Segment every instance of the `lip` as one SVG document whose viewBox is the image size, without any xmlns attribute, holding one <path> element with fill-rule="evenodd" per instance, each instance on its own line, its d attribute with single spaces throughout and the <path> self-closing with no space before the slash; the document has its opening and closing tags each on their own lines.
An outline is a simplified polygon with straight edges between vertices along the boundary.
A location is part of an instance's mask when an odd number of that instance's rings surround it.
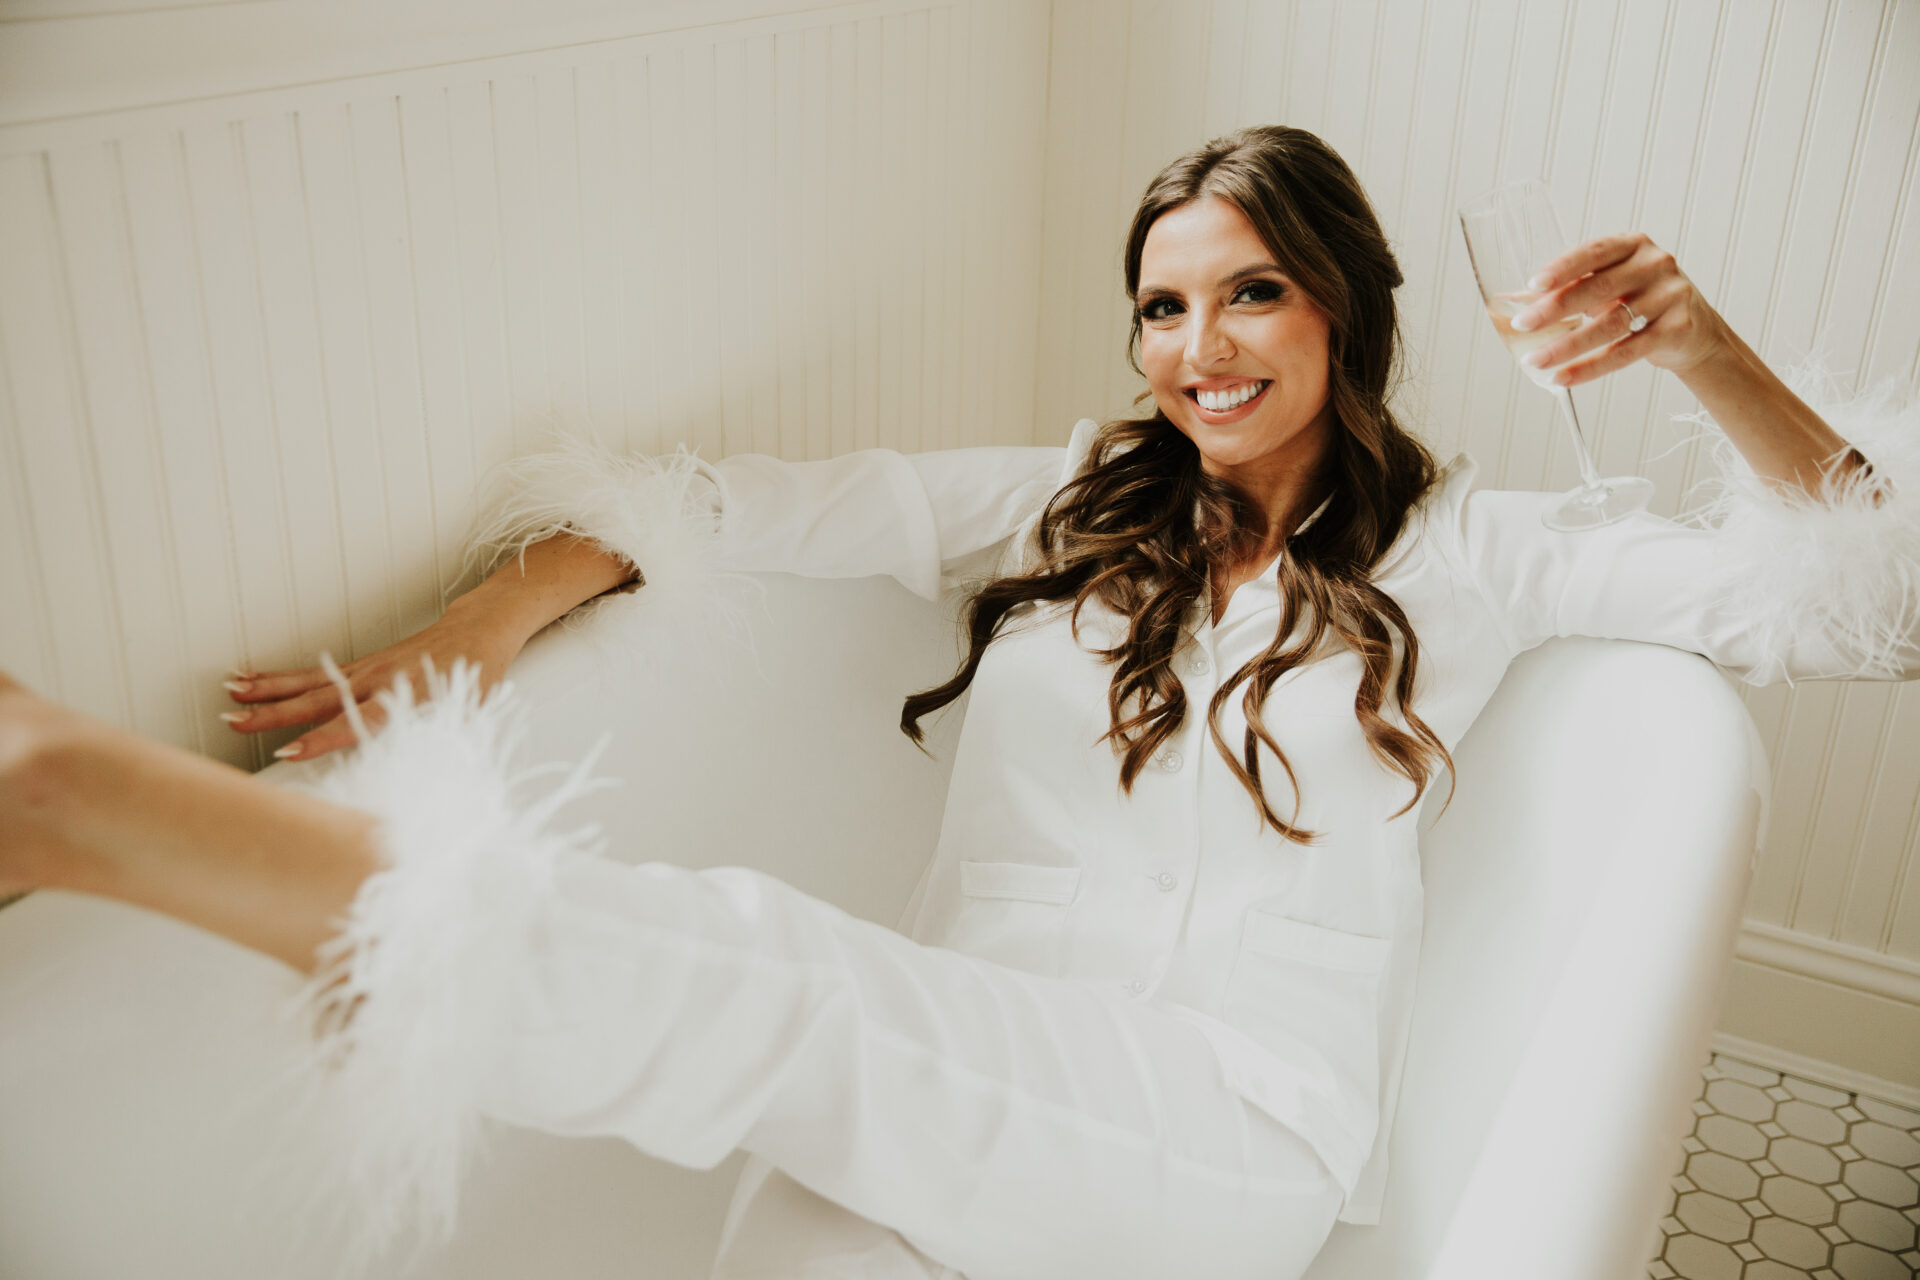
<svg viewBox="0 0 1920 1280">
<path fill-rule="evenodd" d="M 1229 425 L 1250 416 L 1263 402 L 1265 397 L 1272 389 L 1274 381 L 1243 377 L 1209 379 L 1182 387 L 1182 393 L 1193 411 L 1203 422 L 1214 425 Z M 1198 390 L 1221 390 L 1264 380 L 1265 385 L 1259 393 L 1244 403 L 1224 412 L 1217 412 L 1201 406 L 1194 394 Z"/>
</svg>

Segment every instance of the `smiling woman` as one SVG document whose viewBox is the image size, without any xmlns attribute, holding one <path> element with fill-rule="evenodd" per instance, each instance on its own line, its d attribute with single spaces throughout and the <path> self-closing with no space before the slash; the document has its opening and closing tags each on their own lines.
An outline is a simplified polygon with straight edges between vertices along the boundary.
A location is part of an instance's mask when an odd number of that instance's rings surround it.
<svg viewBox="0 0 1920 1280">
<path fill-rule="evenodd" d="M 1771 376 L 1661 255 L 1638 254 L 1641 296 L 1664 298 L 1636 349 L 1681 371 L 1752 468 L 1733 466 L 1717 529 L 1642 515 L 1575 535 L 1542 526 L 1547 493 L 1475 491 L 1470 457 L 1440 466 L 1388 409 L 1401 273 L 1362 188 L 1333 149 L 1301 129 L 1264 127 L 1227 135 L 1176 159 L 1149 184 L 1128 234 L 1124 269 L 1151 415 L 1075 428 L 1064 447 L 857 452 L 805 464 L 752 454 L 656 461 L 576 446 L 509 467 L 479 540 L 488 581 L 421 636 L 348 665 L 245 680 L 236 699 L 306 721 L 343 712 L 362 745 L 310 795 L 253 795 L 239 773 L 90 725 L 17 689 L 0 688 L 0 884 L 57 884 L 134 901 L 195 921 L 307 970 L 322 1076 L 346 1092 L 353 1157 L 345 1224 L 371 1250 L 418 1217 L 447 1222 L 479 1116 L 575 1135 L 616 1135 L 659 1158 L 706 1169 L 734 1150 L 750 1151 L 713 1274 L 1010 1277 L 1299 1277 L 1336 1222 L 1381 1222 L 1422 932 L 1419 802 L 1518 656 L 1558 635 L 1642 640 L 1695 652 L 1750 681 L 1920 674 L 1920 457 L 1912 412 L 1839 408 L 1834 425 Z M 902 730 L 969 694 L 939 842 L 897 934 L 743 867 L 620 866 L 552 824 L 553 809 L 585 785 L 578 772 L 541 802 L 514 797 L 502 701 L 481 699 L 536 625 L 623 583 L 665 608 L 734 571 L 893 578 L 930 601 L 963 587 L 967 650 L 951 679 L 904 700 Z M 431 659 L 426 701 L 384 686 Z M 369 740 L 358 703 L 375 697 L 388 727 Z"/>
</svg>

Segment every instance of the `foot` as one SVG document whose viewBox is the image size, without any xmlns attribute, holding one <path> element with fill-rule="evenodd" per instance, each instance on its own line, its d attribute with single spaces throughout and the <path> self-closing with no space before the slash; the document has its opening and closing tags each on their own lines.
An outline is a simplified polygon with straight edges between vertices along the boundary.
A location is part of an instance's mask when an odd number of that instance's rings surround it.
<svg viewBox="0 0 1920 1280">
<path fill-rule="evenodd" d="M 14 799 L 14 793 L 28 790 L 23 781 L 35 752 L 37 722 L 31 694 L 4 672 L 0 672 L 0 908 L 14 903 L 37 886 L 29 874 L 29 865 L 39 860 L 26 847 L 35 840 L 27 821 L 28 804 Z"/>
<path fill-rule="evenodd" d="M 59 820 L 61 791 L 53 761 L 69 748 L 80 745 L 100 727 L 78 713 L 36 695 L 0 671 L 0 908 L 38 888 L 68 885 L 92 858 L 62 833 Z"/>
<path fill-rule="evenodd" d="M 333 937 L 365 878 L 381 866 L 373 817 L 292 789 L 260 784 L 245 772 L 170 745 L 148 740 L 34 695 L 0 675 L 0 894 L 45 886 L 112 898 L 195 925 L 311 973 L 321 945 Z"/>
</svg>

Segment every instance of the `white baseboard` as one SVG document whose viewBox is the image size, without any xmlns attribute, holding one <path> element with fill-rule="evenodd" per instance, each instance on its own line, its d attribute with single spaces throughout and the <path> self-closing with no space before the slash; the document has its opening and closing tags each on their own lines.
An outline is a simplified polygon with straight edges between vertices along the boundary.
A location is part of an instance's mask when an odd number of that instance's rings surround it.
<svg viewBox="0 0 1920 1280">
<path fill-rule="evenodd" d="M 1822 1060 L 1804 1056 L 1722 1032 L 1715 1032 L 1711 1044 L 1712 1052 L 1852 1093 L 1861 1094 L 1920 1112 L 1920 1088 L 1855 1071 Z"/>
<path fill-rule="evenodd" d="M 1713 1048 L 1718 1052 L 1835 1087 L 1920 1110 L 1920 963 L 1761 923 L 1744 923 L 1732 964 Z"/>
</svg>

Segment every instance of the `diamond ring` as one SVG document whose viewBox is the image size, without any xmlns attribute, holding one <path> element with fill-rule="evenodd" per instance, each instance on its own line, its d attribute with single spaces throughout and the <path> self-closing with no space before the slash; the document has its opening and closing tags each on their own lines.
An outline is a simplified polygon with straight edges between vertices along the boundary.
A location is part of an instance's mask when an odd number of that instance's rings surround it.
<svg viewBox="0 0 1920 1280">
<path fill-rule="evenodd" d="M 1648 322 L 1646 318 L 1638 315 L 1622 298 L 1619 304 L 1629 317 L 1629 332 L 1636 333 L 1644 329 Z"/>
</svg>

